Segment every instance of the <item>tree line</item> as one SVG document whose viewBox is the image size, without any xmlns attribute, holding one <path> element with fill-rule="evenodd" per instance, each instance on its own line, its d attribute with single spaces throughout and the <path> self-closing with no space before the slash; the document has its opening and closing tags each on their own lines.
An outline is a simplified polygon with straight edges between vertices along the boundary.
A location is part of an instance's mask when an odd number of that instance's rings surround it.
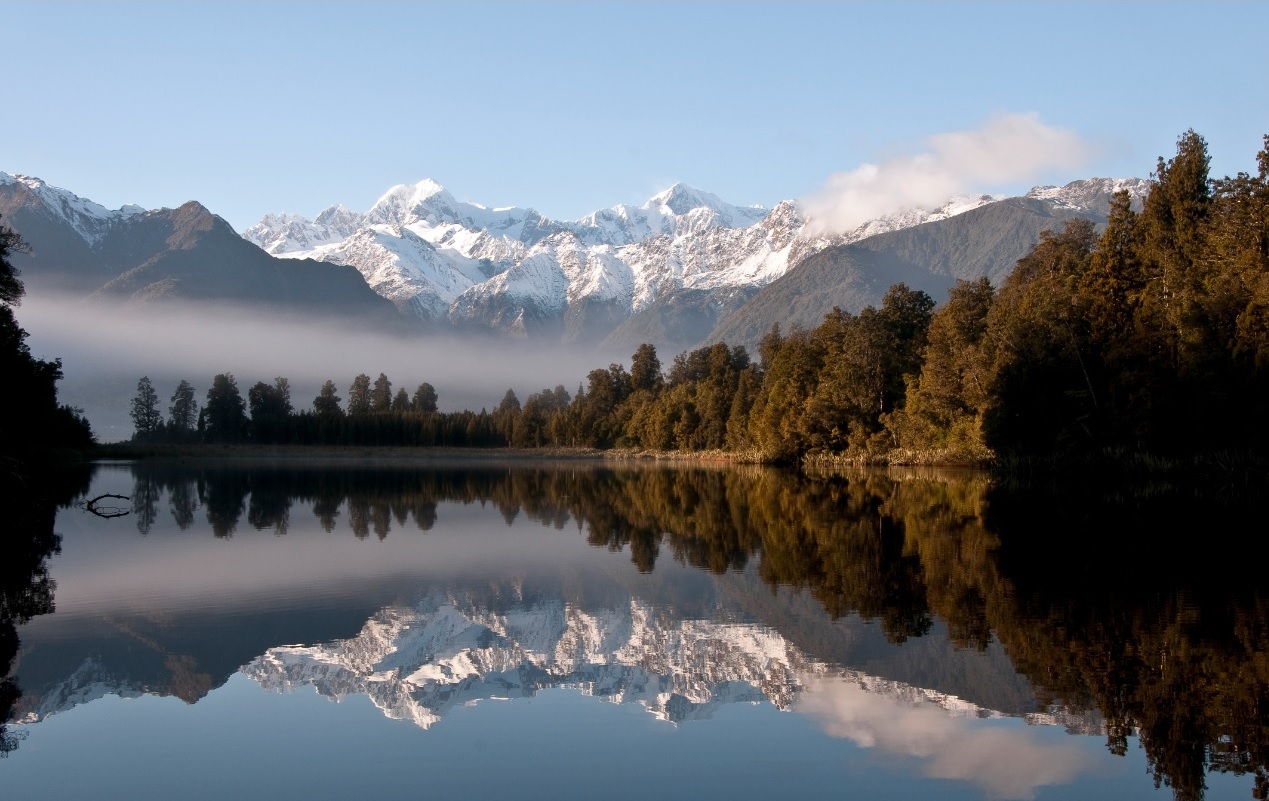
<svg viewBox="0 0 1269 801">
<path fill-rule="evenodd" d="M 330 381 L 308 411 L 291 410 L 285 379 L 250 389 L 250 421 L 228 375 L 215 377 L 198 431 L 208 441 L 615 448 L 733 452 L 766 461 L 792 461 L 824 454 L 869 460 L 979 462 L 998 456 L 1060 460 L 1098 454 L 1187 455 L 1236 451 L 1255 454 L 1269 442 L 1269 136 L 1257 157 L 1258 173 L 1212 180 L 1206 142 L 1194 131 L 1185 132 L 1172 159 L 1160 158 L 1142 211 L 1135 211 L 1126 192 L 1115 194 L 1104 229 L 1085 219 L 1070 219 L 1060 230 L 1047 232 L 998 289 L 985 279 L 957 282 L 940 308 L 928 294 L 897 283 L 879 304 L 855 314 L 834 308 L 814 329 L 772 327 L 758 346 L 758 362 L 742 347 L 715 344 L 675 356 L 666 371 L 653 345 L 640 345 L 629 363 L 592 370 L 572 395 L 561 386 L 531 393 L 522 404 L 512 389 L 492 412 L 442 414 L 380 378 L 356 377 L 343 408 Z"/>
<path fill-rule="evenodd" d="M 308 410 L 294 408 L 289 379 L 277 376 L 272 383 L 258 381 L 243 394 L 232 372 L 214 375 L 201 408 L 198 404 L 196 390 L 188 380 L 179 381 L 164 417 L 161 399 L 148 375 L 140 379 L 129 410 L 135 429 L 133 442 L 158 443 L 243 443 L 323 445 L 494 446 L 507 444 L 497 433 L 497 413 L 467 411 L 448 413 L 438 412 L 436 389 L 425 381 L 411 394 L 402 388 L 393 393 L 391 382 L 383 372 L 373 381 L 364 372 L 353 378 L 345 404 L 333 379 L 325 381 Z"/>
</svg>

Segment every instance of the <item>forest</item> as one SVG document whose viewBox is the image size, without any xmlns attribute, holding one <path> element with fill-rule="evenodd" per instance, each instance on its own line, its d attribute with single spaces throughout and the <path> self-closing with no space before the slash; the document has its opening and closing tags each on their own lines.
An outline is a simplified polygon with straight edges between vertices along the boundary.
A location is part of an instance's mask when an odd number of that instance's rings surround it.
<svg viewBox="0 0 1269 801">
<path fill-rule="evenodd" d="M 256 383 L 243 394 L 232 374 L 216 375 L 200 410 L 189 382 L 179 384 L 164 420 L 161 400 L 148 378 L 142 378 L 131 407 L 137 441 L 621 449 L 727 453 L 746 460 L 788 463 L 828 458 L 865 462 L 971 464 L 1018 460 L 1059 463 L 1104 459 L 1256 456 L 1266 446 L 1269 390 L 1269 135 L 1257 157 L 1257 173 L 1211 179 L 1206 141 L 1191 129 L 1178 138 L 1175 156 L 1159 159 L 1142 209 L 1135 211 L 1126 192 L 1115 196 L 1104 228 L 1079 218 L 1045 234 L 999 288 L 984 280 L 957 282 L 943 303 L 900 283 L 890 288 L 880 305 L 853 314 L 836 308 L 813 330 L 771 328 L 754 356 L 721 342 L 677 355 L 666 369 L 653 345 L 640 345 L 629 363 L 593 369 L 573 392 L 560 385 L 519 398 L 510 388 L 494 410 L 439 412 L 436 389 L 424 382 L 411 394 L 384 376 L 356 375 L 342 400 L 336 383 L 328 380 L 309 408 L 295 409 L 287 379 Z"/>
</svg>

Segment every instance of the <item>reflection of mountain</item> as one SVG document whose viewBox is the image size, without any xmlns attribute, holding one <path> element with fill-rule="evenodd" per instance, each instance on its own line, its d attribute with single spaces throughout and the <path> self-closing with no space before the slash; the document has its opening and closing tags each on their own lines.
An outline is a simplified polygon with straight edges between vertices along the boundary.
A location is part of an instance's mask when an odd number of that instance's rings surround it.
<svg viewBox="0 0 1269 801">
<path fill-rule="evenodd" d="M 314 647 L 288 646 L 273 648 L 242 670 L 267 689 L 288 690 L 307 685 L 336 700 L 355 694 L 365 695 L 388 716 L 428 728 L 454 707 L 488 699 L 529 697 L 544 688 L 569 687 L 614 703 L 638 703 L 659 719 L 675 722 L 708 717 L 722 704 L 769 701 L 779 709 L 793 708 L 808 682 L 830 677 L 846 679 L 861 689 L 908 704 L 934 704 L 957 716 L 997 717 L 1001 714 L 943 693 L 820 662 L 808 657 L 773 629 L 751 623 L 681 618 L 633 597 L 626 606 L 590 611 L 554 598 L 492 611 L 470 596 L 436 594 L 411 607 L 390 607 L 375 615 L 356 637 Z M 1096 718 L 1076 718 L 1082 731 L 1099 730 Z M 1058 716 L 1030 715 L 1034 722 L 1055 722 Z"/>
<path fill-rule="evenodd" d="M 332 697 L 363 693 L 391 715 L 428 725 L 456 704 L 565 686 L 607 699 L 637 702 L 669 721 L 707 716 L 724 703 L 759 700 L 810 710 L 828 727 L 862 743 L 883 736 L 877 717 L 917 704 L 930 713 L 1006 714 L 1083 731 L 1104 717 L 1109 750 L 1123 754 L 1136 736 L 1159 780 L 1171 783 L 1178 798 L 1199 799 L 1209 772 L 1251 773 L 1266 788 L 1266 613 L 1263 544 L 1237 539 L 1238 559 L 1204 533 L 1242 531 L 1256 508 L 1209 499 L 1199 505 L 1173 487 L 1106 499 L 1091 487 L 1065 494 L 893 473 L 811 476 L 756 469 L 644 469 L 580 463 L 530 468 L 471 461 L 448 468 L 398 465 L 367 470 L 325 465 L 141 464 L 115 482 L 134 481 L 134 516 L 86 538 L 111 562 L 85 561 L 79 576 L 56 572 L 59 611 L 23 626 L 16 716 L 33 720 L 106 693 L 157 693 L 197 701 L 244 666 L 266 686 L 312 685 Z M 1159 533 L 1191 533 L 1169 549 Z M 71 530 L 67 552 L 81 547 Z"/>
<path fill-rule="evenodd" d="M 556 599 L 494 613 L 472 605 L 471 598 L 434 596 L 413 607 L 389 607 L 372 618 L 357 637 L 315 647 L 286 646 L 273 649 L 244 668 L 244 673 L 269 688 L 287 689 L 306 684 L 335 699 L 354 694 L 366 694 L 387 716 L 429 727 L 455 706 L 493 698 L 528 697 L 547 687 L 572 687 L 616 703 L 639 703 L 659 718 L 675 721 L 707 716 L 716 704 L 767 699 L 786 708 L 799 687 L 797 673 L 815 669 L 774 631 L 751 625 L 677 619 L 633 598 L 628 607 L 589 612 Z"/>
</svg>

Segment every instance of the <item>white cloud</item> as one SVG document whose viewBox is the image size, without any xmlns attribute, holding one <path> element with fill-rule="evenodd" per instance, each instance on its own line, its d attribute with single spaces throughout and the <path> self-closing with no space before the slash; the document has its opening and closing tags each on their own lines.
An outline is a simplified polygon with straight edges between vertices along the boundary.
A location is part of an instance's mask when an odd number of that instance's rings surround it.
<svg viewBox="0 0 1269 801">
<path fill-rule="evenodd" d="M 936 208 L 956 194 L 976 194 L 1008 183 L 1031 180 L 1048 170 L 1074 170 L 1086 165 L 1092 149 L 1077 133 L 1044 125 L 1035 113 L 998 115 L 979 129 L 938 134 L 928 138 L 924 152 L 894 158 L 879 164 L 864 164 L 850 171 L 832 175 L 818 193 L 802 201 L 816 233 L 848 233 L 870 219 L 912 208 Z"/>
</svg>

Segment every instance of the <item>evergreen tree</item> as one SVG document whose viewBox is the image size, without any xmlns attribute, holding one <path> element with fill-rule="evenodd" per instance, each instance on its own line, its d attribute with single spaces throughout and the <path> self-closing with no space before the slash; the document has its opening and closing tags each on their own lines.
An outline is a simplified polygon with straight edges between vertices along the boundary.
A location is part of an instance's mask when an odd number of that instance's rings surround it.
<svg viewBox="0 0 1269 801">
<path fill-rule="evenodd" d="M 411 406 L 409 395 L 404 388 L 398 390 L 393 399 L 391 408 L 393 412 L 402 412 L 410 410 Z"/>
<path fill-rule="evenodd" d="M 950 291 L 947 303 L 933 314 L 929 327 L 924 361 L 919 376 L 910 381 L 903 408 L 882 417 L 898 446 L 911 449 L 954 450 L 964 458 L 980 459 L 987 455 L 981 439 L 981 415 L 986 403 L 991 370 L 990 357 L 984 346 L 988 316 L 995 294 L 989 280 L 982 278 L 972 282 L 959 280 Z"/>
<path fill-rule="evenodd" d="M 428 413 L 435 412 L 439 409 L 437 405 L 438 401 L 437 392 L 430 383 L 422 382 L 417 388 L 411 400 L 411 406 L 414 411 Z"/>
<path fill-rule="evenodd" d="M 221 443 L 239 442 L 245 439 L 247 431 L 247 418 L 245 410 L 245 404 L 233 375 L 226 373 L 216 375 L 208 392 L 203 411 L 205 415 L 205 430 L 204 435 L 207 441 Z"/>
<path fill-rule="evenodd" d="M 260 380 L 248 390 L 248 403 L 251 417 L 250 428 L 252 438 L 257 442 L 276 443 L 286 440 L 289 418 L 293 411 L 290 400 L 289 380 L 278 376 L 272 386 Z"/>
<path fill-rule="evenodd" d="M 385 374 L 381 372 L 374 382 L 371 392 L 371 411 L 376 412 L 386 412 L 391 411 L 392 405 L 392 386 Z"/>
<path fill-rule="evenodd" d="M 578 409 L 577 427 L 582 439 L 578 444 L 591 447 L 607 448 L 612 447 L 623 433 L 623 421 L 617 413 L 622 403 L 631 393 L 630 377 L 621 365 L 614 363 L 607 369 L 592 370 L 587 376 L 588 384 L 585 394 L 575 402 Z"/>
<path fill-rule="evenodd" d="M 823 364 L 824 352 L 820 341 L 797 327 L 786 336 L 781 335 L 778 327 L 774 326 L 763 339 L 760 347 L 765 373 L 763 384 L 751 410 L 749 431 L 752 442 L 769 458 L 778 461 L 788 461 L 801 455 L 811 448 L 810 422 L 806 412 L 809 399 L 815 390 Z"/>
<path fill-rule="evenodd" d="M 659 391 L 663 384 L 663 378 L 661 372 L 661 365 L 654 345 L 645 343 L 640 345 L 633 355 L 630 373 L 631 386 L 634 391 L 647 390 L 655 393 Z"/>
<path fill-rule="evenodd" d="M 356 376 L 349 390 L 347 409 L 349 415 L 363 414 L 371 411 L 371 389 L 370 378 L 365 372 Z"/>
<path fill-rule="evenodd" d="M 1257 155 L 1258 175 L 1243 173 L 1214 182 L 1212 223 L 1208 239 L 1211 256 L 1225 266 L 1217 287 L 1221 296 L 1217 306 L 1227 309 L 1221 316 L 1223 325 L 1230 334 L 1234 358 L 1242 372 L 1262 374 L 1269 370 L 1269 135 L 1265 135 L 1263 148 Z"/>
<path fill-rule="evenodd" d="M 194 387 L 186 380 L 181 380 L 170 400 L 172 404 L 169 408 L 169 428 L 177 437 L 194 433 L 198 415 L 198 409 Z"/>
<path fill-rule="evenodd" d="M 501 439 L 501 445 L 510 444 L 514 435 L 515 423 L 521 412 L 521 404 L 513 389 L 508 388 L 499 405 L 492 414 L 493 427 Z"/>
<path fill-rule="evenodd" d="M 1019 262 L 997 296 L 988 317 L 988 336 L 994 355 L 989 399 L 983 417 L 984 442 L 998 452 L 1011 451 L 1050 458 L 1086 450 L 1097 441 L 1104 422 L 1098 408 L 1103 399 L 1099 353 L 1091 341 L 1089 317 L 1083 297 L 1072 290 L 1090 268 L 1097 236 L 1089 220 L 1069 219 L 1060 233 L 1043 232 L 1036 248 Z"/>
<path fill-rule="evenodd" d="M 1141 218 L 1144 230 L 1145 292 L 1143 299 L 1146 324 L 1161 336 L 1166 354 L 1177 367 L 1190 359 L 1191 344 L 1182 334 L 1194 312 L 1196 297 L 1203 280 L 1200 264 L 1204 250 L 1205 227 L 1211 200 L 1208 147 L 1202 137 L 1190 129 L 1178 139 L 1176 156 L 1166 161 L 1159 157 L 1154 183 L 1145 201 Z"/>
<path fill-rule="evenodd" d="M 153 437 L 159 430 L 163 423 L 162 416 L 158 409 L 159 399 L 148 376 L 144 376 L 138 381 L 137 392 L 132 401 L 130 415 L 134 424 L 135 431 L 134 438 L 141 440 Z"/>
<path fill-rule="evenodd" d="M 320 389 L 313 402 L 314 413 L 320 416 L 343 416 L 343 411 L 339 404 L 341 400 L 337 393 L 337 388 L 333 381 L 327 380 Z"/>
<path fill-rule="evenodd" d="M 19 278 L 17 269 L 13 267 L 9 260 L 10 255 L 14 253 L 23 253 L 27 251 L 26 246 L 18 232 L 0 223 L 0 305 L 8 306 L 17 305 L 25 291 L 23 285 Z"/>
</svg>

